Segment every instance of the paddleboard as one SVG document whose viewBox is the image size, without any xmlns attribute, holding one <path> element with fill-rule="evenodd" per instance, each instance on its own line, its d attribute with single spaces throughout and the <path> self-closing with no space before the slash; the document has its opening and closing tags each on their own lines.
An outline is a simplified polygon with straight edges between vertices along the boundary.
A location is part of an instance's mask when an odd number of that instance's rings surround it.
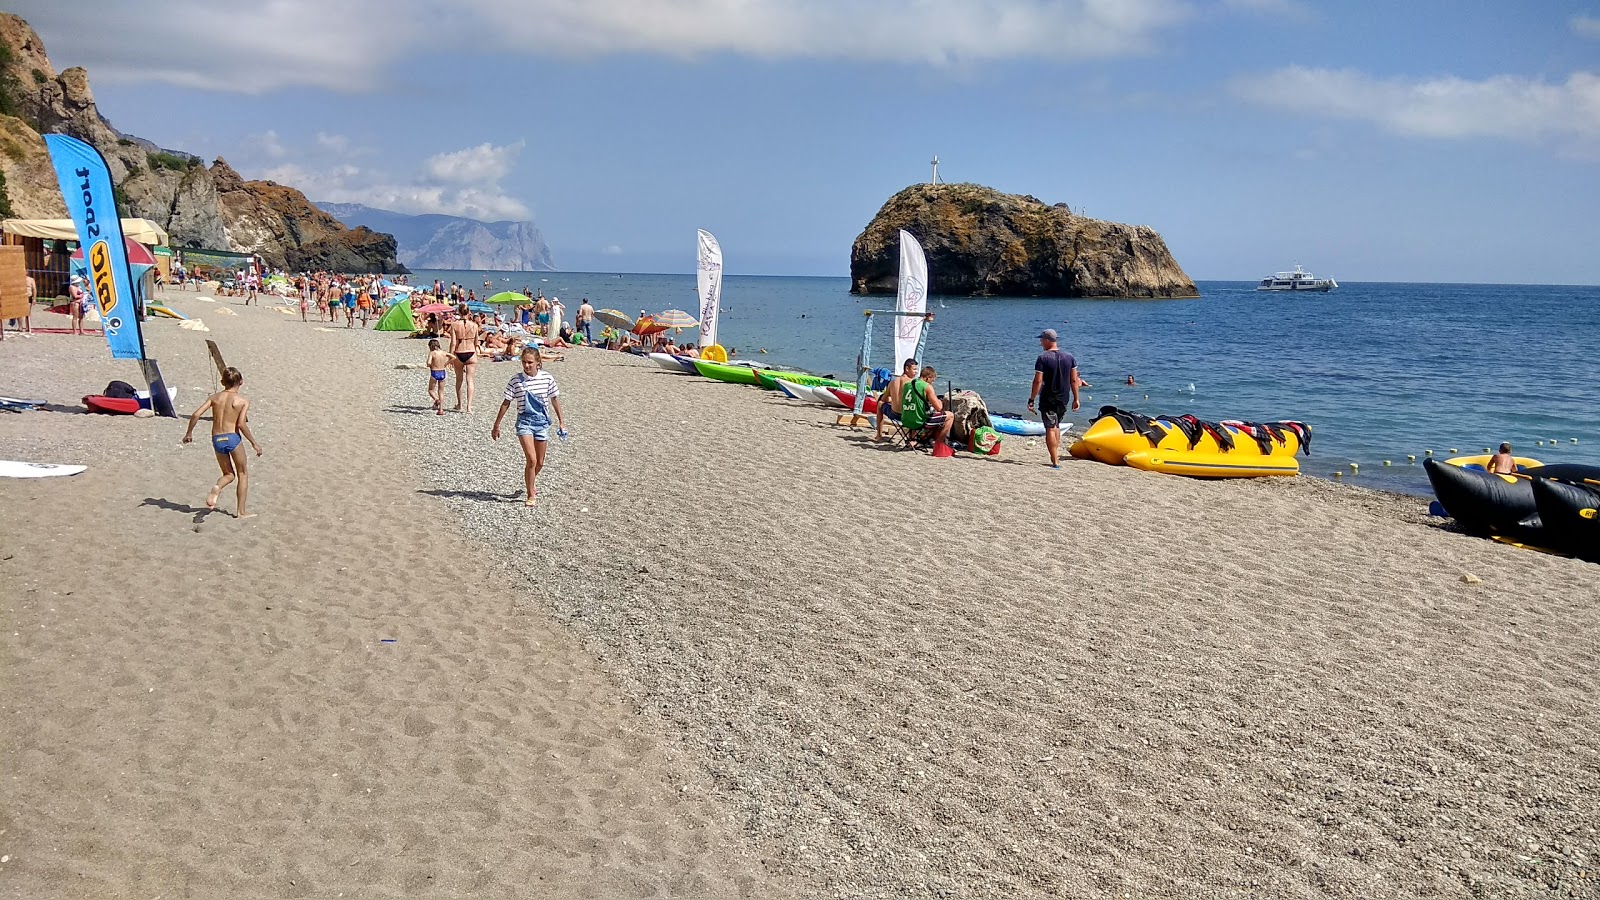
<svg viewBox="0 0 1600 900">
<path fill-rule="evenodd" d="M 811 387 L 794 384 L 783 379 L 777 379 L 776 383 L 780 391 L 793 399 L 810 404 L 821 404 L 820 400 L 813 394 Z"/>
<path fill-rule="evenodd" d="M 0 460 L 0 477 L 21 478 L 36 478 L 75 475 L 87 470 L 87 466 L 79 465 L 47 464 L 5 460 Z"/>
<path fill-rule="evenodd" d="M 1045 434 L 1045 429 L 1042 423 L 1018 418 L 996 415 L 991 412 L 990 417 L 993 429 L 1000 433 L 1018 436 L 1041 436 Z M 1067 423 L 1063 422 L 1061 429 L 1065 430 Z"/>
</svg>

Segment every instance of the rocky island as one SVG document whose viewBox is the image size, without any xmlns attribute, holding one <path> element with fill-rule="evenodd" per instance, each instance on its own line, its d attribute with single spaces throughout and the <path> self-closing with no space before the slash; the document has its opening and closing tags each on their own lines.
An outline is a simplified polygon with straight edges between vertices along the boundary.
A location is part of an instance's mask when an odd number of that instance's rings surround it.
<svg viewBox="0 0 1600 900">
<path fill-rule="evenodd" d="M 168 231 L 172 246 L 256 253 L 270 266 L 299 270 L 324 268 L 344 272 L 402 272 L 393 237 L 363 228 L 350 229 L 316 208 L 298 190 L 268 181 L 245 181 L 220 157 L 210 167 L 193 155 L 163 149 L 152 142 L 120 132 L 98 111 L 85 69 L 75 67 L 56 73 L 36 32 L 21 17 L 0 12 L 0 208 L 13 218 L 63 218 L 67 217 L 42 133 L 68 134 L 92 145 L 107 159 L 122 216 L 150 219 Z"/>
<path fill-rule="evenodd" d="M 918 238 L 927 256 L 931 292 L 950 295 L 1140 298 L 1191 298 L 1199 295 L 1194 284 L 1177 263 L 1159 234 L 1148 227 L 1109 222 L 1073 214 L 1065 204 L 1047 205 L 1033 196 L 1008 194 L 975 184 L 920 184 L 906 188 L 889 199 L 853 243 L 851 259 L 852 294 L 895 293 L 898 280 L 898 231 L 903 228 Z"/>
</svg>

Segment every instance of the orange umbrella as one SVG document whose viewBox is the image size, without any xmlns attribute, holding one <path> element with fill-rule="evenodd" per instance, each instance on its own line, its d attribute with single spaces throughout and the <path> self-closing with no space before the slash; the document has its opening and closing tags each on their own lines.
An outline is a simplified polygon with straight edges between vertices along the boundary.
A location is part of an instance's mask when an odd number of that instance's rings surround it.
<svg viewBox="0 0 1600 900">
<path fill-rule="evenodd" d="M 643 336 L 660 333 L 668 329 L 670 326 L 657 322 L 653 317 L 645 316 L 639 319 L 633 326 L 632 331 L 636 334 Z"/>
</svg>

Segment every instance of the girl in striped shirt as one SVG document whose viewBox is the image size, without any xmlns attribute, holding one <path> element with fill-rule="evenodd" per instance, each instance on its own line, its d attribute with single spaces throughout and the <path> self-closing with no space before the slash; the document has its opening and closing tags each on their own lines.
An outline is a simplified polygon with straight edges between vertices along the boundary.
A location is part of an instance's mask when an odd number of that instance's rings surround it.
<svg viewBox="0 0 1600 900">
<path fill-rule="evenodd" d="M 554 412 L 559 436 L 564 439 L 567 435 L 557 387 L 553 376 L 541 369 L 541 357 L 538 348 L 528 347 L 521 354 L 522 372 L 510 378 L 491 432 L 492 439 L 497 441 L 500 437 L 502 420 L 514 404 L 518 411 L 515 430 L 525 455 L 525 484 L 527 495 L 524 506 L 533 507 L 537 493 L 535 480 L 544 463 L 549 436 L 550 412 Z"/>
</svg>

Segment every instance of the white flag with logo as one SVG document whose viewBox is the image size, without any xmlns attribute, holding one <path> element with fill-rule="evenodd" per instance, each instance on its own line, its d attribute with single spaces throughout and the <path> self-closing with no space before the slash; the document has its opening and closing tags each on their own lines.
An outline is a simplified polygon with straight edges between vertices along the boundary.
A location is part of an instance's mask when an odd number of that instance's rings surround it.
<svg viewBox="0 0 1600 900">
<path fill-rule="evenodd" d="M 899 233 L 900 247 L 900 260 L 898 280 L 897 312 L 922 314 L 926 309 L 928 277 L 926 260 L 921 244 L 910 234 L 902 229 Z M 923 319 L 917 316 L 897 316 L 895 328 L 895 354 L 894 373 L 898 376 L 906 360 L 914 358 L 924 323 Z"/>
<path fill-rule="evenodd" d="M 713 235 L 704 230 L 698 230 L 697 282 L 700 308 L 700 334 L 698 343 L 702 348 L 717 343 L 717 329 L 721 290 L 723 262 L 719 243 Z"/>
</svg>

